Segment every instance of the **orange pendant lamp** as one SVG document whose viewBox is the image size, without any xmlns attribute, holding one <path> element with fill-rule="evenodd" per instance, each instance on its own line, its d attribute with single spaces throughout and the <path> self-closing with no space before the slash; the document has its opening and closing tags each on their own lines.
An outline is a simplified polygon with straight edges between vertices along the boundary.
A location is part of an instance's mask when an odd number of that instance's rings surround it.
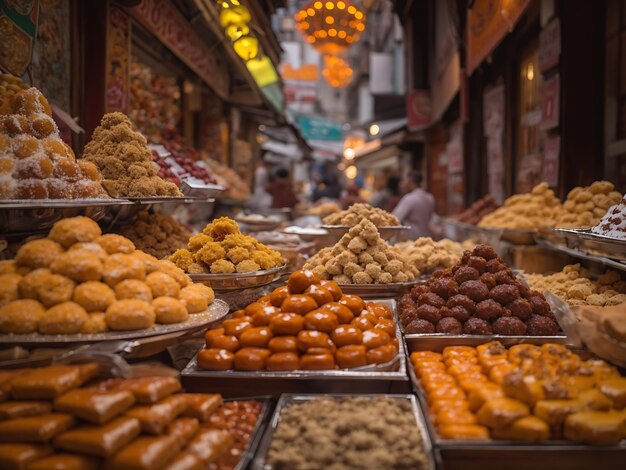
<svg viewBox="0 0 626 470">
<path fill-rule="evenodd" d="M 322 75 L 327 82 L 334 88 L 339 88 L 347 86 L 351 82 L 353 74 L 353 70 L 349 65 L 347 61 L 339 57 L 326 55 L 324 57 L 324 68 L 322 71 Z"/>
</svg>

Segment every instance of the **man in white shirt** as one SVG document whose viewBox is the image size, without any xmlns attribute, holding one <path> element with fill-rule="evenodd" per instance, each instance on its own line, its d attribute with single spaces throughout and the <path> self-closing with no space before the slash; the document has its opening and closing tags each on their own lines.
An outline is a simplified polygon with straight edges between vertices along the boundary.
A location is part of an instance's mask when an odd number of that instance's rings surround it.
<svg viewBox="0 0 626 470">
<path fill-rule="evenodd" d="M 403 234 L 404 238 L 412 240 L 421 237 L 426 237 L 430 236 L 430 230 L 429 225 L 434 212 L 434 197 L 429 193 L 421 189 L 422 177 L 421 173 L 417 171 L 410 171 L 403 180 L 402 185 L 402 190 L 406 193 L 392 212 L 402 224 L 411 227 Z"/>
</svg>

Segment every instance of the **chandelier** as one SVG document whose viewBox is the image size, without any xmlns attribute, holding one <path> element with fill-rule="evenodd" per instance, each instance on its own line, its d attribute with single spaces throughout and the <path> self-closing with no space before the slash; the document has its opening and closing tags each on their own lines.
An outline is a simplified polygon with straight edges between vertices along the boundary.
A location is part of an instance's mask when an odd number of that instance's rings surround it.
<svg viewBox="0 0 626 470">
<path fill-rule="evenodd" d="M 326 55 L 324 57 L 324 67 L 322 74 L 325 80 L 334 88 L 346 87 L 352 80 L 353 71 L 348 62 L 339 57 Z"/>
<path fill-rule="evenodd" d="M 307 42 L 320 52 L 324 54 L 336 54 L 346 49 L 359 40 L 360 35 L 364 31 L 366 18 L 362 10 L 349 0 L 338 1 L 332 0 L 327 1 L 311 0 L 300 11 L 295 14 L 296 27 L 304 36 Z"/>
</svg>

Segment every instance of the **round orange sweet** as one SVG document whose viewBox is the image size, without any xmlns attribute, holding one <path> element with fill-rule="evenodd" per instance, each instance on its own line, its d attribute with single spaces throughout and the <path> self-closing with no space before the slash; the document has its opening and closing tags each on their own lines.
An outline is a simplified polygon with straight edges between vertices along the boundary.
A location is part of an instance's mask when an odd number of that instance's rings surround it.
<svg viewBox="0 0 626 470">
<path fill-rule="evenodd" d="M 389 336 L 393 338 L 395 335 L 395 325 L 393 321 L 389 319 L 385 318 L 378 318 L 378 322 L 375 324 L 375 328 L 380 329 L 386 332 Z"/>
<path fill-rule="evenodd" d="M 234 358 L 234 366 L 235 370 L 248 371 L 253 371 L 262 370 L 265 368 L 266 362 L 270 355 L 271 354 L 269 350 L 263 348 L 249 347 L 245 347 L 236 352 Z"/>
<path fill-rule="evenodd" d="M 270 339 L 268 343 L 268 348 L 272 353 L 289 352 L 297 353 L 297 338 L 294 336 L 278 336 Z"/>
<path fill-rule="evenodd" d="M 317 284 L 313 284 L 307 288 L 303 293 L 313 298 L 316 302 L 318 306 L 321 306 L 328 303 L 333 302 L 333 296 L 329 290 Z"/>
<path fill-rule="evenodd" d="M 354 317 L 353 312 L 347 307 L 337 302 L 332 302 L 321 306 L 320 310 L 328 311 L 335 314 L 340 324 L 346 324 L 351 322 Z"/>
<path fill-rule="evenodd" d="M 300 315 L 292 313 L 278 313 L 271 318 L 269 326 L 274 335 L 288 335 L 293 336 L 298 334 L 303 328 L 303 317 Z"/>
<path fill-rule="evenodd" d="M 366 357 L 369 364 L 375 363 L 378 364 L 388 362 L 392 360 L 396 355 L 398 351 L 394 345 L 388 344 L 379 347 L 368 350 Z"/>
<path fill-rule="evenodd" d="M 233 368 L 234 358 L 234 354 L 223 349 L 215 349 L 211 348 L 209 349 L 204 349 L 199 352 L 197 357 L 197 361 L 200 368 L 208 370 L 229 370 Z"/>
<path fill-rule="evenodd" d="M 365 308 L 365 303 L 360 297 L 353 295 L 344 295 L 339 301 L 340 304 L 344 305 L 350 309 L 355 315 L 359 315 Z"/>
<path fill-rule="evenodd" d="M 270 324 L 271 319 L 275 314 L 280 313 L 279 309 L 271 305 L 267 305 L 262 309 L 253 314 L 252 318 L 252 322 L 254 326 L 266 326 Z"/>
<path fill-rule="evenodd" d="M 338 301 L 342 298 L 343 294 L 342 290 L 336 282 L 329 280 L 321 280 L 320 285 L 330 291 L 334 301 Z"/>
<path fill-rule="evenodd" d="M 241 334 L 239 338 L 242 347 L 250 347 L 267 348 L 268 342 L 273 336 L 270 328 L 265 326 L 260 327 L 255 327 L 248 329 Z"/>
<path fill-rule="evenodd" d="M 389 319 L 393 319 L 393 313 L 391 309 L 385 305 L 371 302 L 367 302 L 366 305 L 366 310 L 374 314 L 376 317 Z"/>
<path fill-rule="evenodd" d="M 223 349 L 233 353 L 239 349 L 240 349 L 241 345 L 238 339 L 234 336 L 221 335 L 213 338 L 211 348 Z"/>
<path fill-rule="evenodd" d="M 389 335 L 384 331 L 380 329 L 376 328 L 371 329 L 363 332 L 363 343 L 368 350 L 376 348 L 382 346 L 390 344 L 391 340 Z"/>
<path fill-rule="evenodd" d="M 366 348 L 364 345 L 346 345 L 338 348 L 335 354 L 335 359 L 339 368 L 353 368 L 367 365 Z"/>
<path fill-rule="evenodd" d="M 320 331 L 304 330 L 298 333 L 297 337 L 297 341 L 298 349 L 304 352 L 311 348 L 320 348 L 331 349 L 333 344 L 328 334 Z"/>
<path fill-rule="evenodd" d="M 320 280 L 318 276 L 311 271 L 305 270 L 300 270 L 302 271 L 297 271 L 290 275 L 288 280 L 287 285 L 291 294 L 300 294 L 304 292 L 308 287 L 314 284 L 320 284 Z"/>
<path fill-rule="evenodd" d="M 344 325 L 339 325 L 331 334 L 331 338 L 337 347 L 342 347 L 348 345 L 358 345 L 362 344 L 363 340 L 363 335 L 362 331 L 358 328 L 354 326 Z"/>
<path fill-rule="evenodd" d="M 369 330 L 375 326 L 366 318 L 362 317 L 355 317 L 350 323 L 351 325 L 356 327 L 362 330 L 362 331 L 366 331 Z"/>
<path fill-rule="evenodd" d="M 309 312 L 316 309 L 318 306 L 314 299 L 306 295 L 291 295 L 284 300 L 281 306 L 281 311 L 284 313 L 294 313 L 304 315 Z"/>
<path fill-rule="evenodd" d="M 325 354 L 306 354 L 301 357 L 300 361 L 300 365 L 301 369 L 306 370 L 326 370 L 335 368 L 335 363 L 333 354 L 329 353 Z"/>
<path fill-rule="evenodd" d="M 317 330 L 329 333 L 333 331 L 339 324 L 339 322 L 336 315 L 328 311 L 318 309 L 307 313 L 304 317 L 304 328 L 308 330 Z"/>
<path fill-rule="evenodd" d="M 282 286 L 275 289 L 269 296 L 271 304 L 276 307 L 280 307 L 285 299 L 289 296 L 289 288 L 286 286 Z"/>
<path fill-rule="evenodd" d="M 300 359 L 297 353 L 291 352 L 279 352 L 273 354 L 267 359 L 266 366 L 267 370 L 272 371 L 287 371 L 298 370 L 300 367 Z"/>
<path fill-rule="evenodd" d="M 206 331 L 205 336 L 204 335 L 207 348 L 212 348 L 213 341 L 215 337 L 222 336 L 224 335 L 224 328 L 219 328 L 215 329 L 211 329 Z"/>
<path fill-rule="evenodd" d="M 224 320 L 222 324 L 224 328 L 224 334 L 228 336 L 234 336 L 238 338 L 243 332 L 252 327 L 249 317 L 242 317 L 244 318 L 230 319 Z"/>
</svg>

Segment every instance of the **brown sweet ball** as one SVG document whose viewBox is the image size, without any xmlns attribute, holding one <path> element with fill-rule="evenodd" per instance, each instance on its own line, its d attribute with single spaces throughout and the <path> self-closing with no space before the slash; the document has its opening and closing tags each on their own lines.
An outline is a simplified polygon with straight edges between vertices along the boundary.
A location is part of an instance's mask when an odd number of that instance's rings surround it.
<svg viewBox="0 0 626 470">
<path fill-rule="evenodd" d="M 480 244 L 475 246 L 473 250 L 474 255 L 483 258 L 488 261 L 497 258 L 497 254 L 495 250 L 490 245 Z"/>
<path fill-rule="evenodd" d="M 473 317 L 468 319 L 463 326 L 463 333 L 470 335 L 491 335 L 493 332 L 490 324 L 486 321 L 477 317 Z"/>
<path fill-rule="evenodd" d="M 503 316 L 494 321 L 492 325 L 493 333 L 495 334 L 511 336 L 521 336 L 526 334 L 527 328 L 526 324 L 518 318 L 514 316 Z"/>
<path fill-rule="evenodd" d="M 84 308 L 73 302 L 63 302 L 48 309 L 40 320 L 39 325 L 39 332 L 42 334 L 75 334 L 79 333 L 82 326 L 87 319 L 88 315 Z"/>
<path fill-rule="evenodd" d="M 106 332 L 108 329 L 105 318 L 105 312 L 92 312 L 88 314 L 87 320 L 83 324 L 79 332 L 82 334 L 96 334 Z"/>
<path fill-rule="evenodd" d="M 71 250 L 60 255 L 54 260 L 50 266 L 50 270 L 54 273 L 63 275 L 77 282 L 96 281 L 100 280 L 102 276 L 103 265 L 97 254 L 87 250 Z"/>
<path fill-rule="evenodd" d="M 81 216 L 63 219 L 55 223 L 50 231 L 48 238 L 58 243 L 65 248 L 68 248 L 75 243 L 80 242 L 91 242 L 96 240 L 102 234 L 100 228 L 97 223 L 86 217 Z"/>
<path fill-rule="evenodd" d="M 499 303 L 492 299 L 488 299 L 480 302 L 476 305 L 475 315 L 479 318 L 486 321 L 491 322 L 502 316 L 504 313 L 504 309 Z"/>
<path fill-rule="evenodd" d="M 36 332 L 38 329 L 40 320 L 45 314 L 45 307 L 35 300 L 29 299 L 23 299 L 14 301 L 0 308 L 0 333 L 5 334 L 28 334 Z"/>
<path fill-rule="evenodd" d="M 108 257 L 104 264 L 103 271 L 103 277 L 105 282 L 111 286 L 114 286 L 123 280 L 130 279 L 145 280 L 146 274 L 144 263 L 138 258 L 132 255 L 117 253 Z"/>
<path fill-rule="evenodd" d="M 207 309 L 209 305 L 214 301 L 215 297 L 214 290 L 204 284 L 192 284 L 181 289 L 178 298 L 185 306 L 190 314 L 202 312 Z"/>
<path fill-rule="evenodd" d="M 133 242 L 125 237 L 115 234 L 106 234 L 102 235 L 95 240 L 109 255 L 117 253 L 132 254 L 135 250 L 135 246 Z"/>
<path fill-rule="evenodd" d="M 417 302 L 421 305 L 424 304 L 430 305 L 438 309 L 446 305 L 446 301 L 442 298 L 436 294 L 431 292 L 428 292 L 420 295 Z"/>
<path fill-rule="evenodd" d="M 446 300 L 450 297 L 455 295 L 459 293 L 458 283 L 450 277 L 439 277 L 431 279 L 428 285 L 431 291 Z M 440 273 L 445 270 L 440 270 L 434 274 Z M 477 282 L 475 281 L 467 281 L 470 282 Z"/>
<path fill-rule="evenodd" d="M 47 199 L 49 196 L 46 180 L 30 179 L 25 179 L 23 180 L 18 180 L 15 195 L 16 199 Z"/>
<path fill-rule="evenodd" d="M 14 273 L 7 274 L 0 274 L 0 307 L 9 303 L 19 298 L 19 284 L 23 277 L 18 274 Z"/>
<path fill-rule="evenodd" d="M 156 317 L 156 322 L 160 324 L 168 324 L 184 322 L 188 319 L 189 315 L 187 310 L 183 303 L 180 300 L 170 297 L 161 296 L 154 299 L 152 303 Z"/>
<path fill-rule="evenodd" d="M 477 303 L 487 299 L 489 296 L 490 292 L 485 284 L 480 281 L 475 280 L 473 281 L 467 281 L 462 284 L 459 288 L 459 293 L 468 297 L 473 301 Z"/>
<path fill-rule="evenodd" d="M 553 320 L 546 316 L 538 315 L 532 315 L 530 319 L 526 323 L 527 328 L 526 333 L 532 336 L 553 336 L 558 334 L 560 330 L 559 325 Z"/>
<path fill-rule="evenodd" d="M 147 329 L 154 325 L 156 317 L 154 309 L 150 303 L 141 300 L 129 299 L 119 300 L 110 305 L 106 311 L 105 317 L 108 328 L 115 331 Z"/>
<path fill-rule="evenodd" d="M 475 280 L 479 280 L 480 274 L 478 270 L 473 267 L 469 266 L 465 266 L 461 265 L 456 271 L 454 275 L 454 280 L 460 285 L 467 281 Z"/>
<path fill-rule="evenodd" d="M 164 296 L 173 297 L 177 297 L 180 291 L 180 287 L 176 280 L 167 274 L 159 271 L 155 271 L 147 275 L 145 281 L 151 290 L 154 298 Z"/>
<path fill-rule="evenodd" d="M 15 257 L 17 265 L 22 266 L 26 266 L 32 269 L 43 268 L 47 268 L 59 256 L 63 253 L 63 247 L 54 241 L 46 239 L 41 239 L 37 240 L 33 240 L 26 243 L 19 248 Z"/>
<path fill-rule="evenodd" d="M 428 321 L 433 324 L 436 324 L 441 318 L 440 309 L 431 305 L 426 304 L 422 304 L 417 307 L 417 316 L 421 319 Z"/>
<path fill-rule="evenodd" d="M 417 318 L 413 320 L 406 326 L 405 331 L 408 334 L 428 334 L 435 333 L 435 326 L 431 322 L 421 319 Z"/>
<path fill-rule="evenodd" d="M 73 301 L 83 307 L 88 312 L 100 311 L 104 312 L 116 299 L 115 292 L 107 285 L 101 282 L 91 281 L 80 284 L 75 288 L 73 296 Z"/>
<path fill-rule="evenodd" d="M 463 327 L 460 321 L 452 317 L 445 317 L 440 320 L 437 324 L 435 329 L 437 333 L 441 333 L 448 334 L 458 335 L 462 334 Z"/>
<path fill-rule="evenodd" d="M 23 298 L 37 299 L 39 287 L 42 281 L 46 279 L 51 273 L 49 269 L 45 268 L 39 268 L 25 274 L 19 282 L 18 287 L 20 296 Z"/>
<path fill-rule="evenodd" d="M 97 255 L 101 262 L 104 262 L 108 257 L 108 255 L 104 249 L 98 244 L 94 242 L 80 242 L 75 244 L 68 248 L 68 252 L 76 250 L 85 250 Z"/>
<path fill-rule="evenodd" d="M 45 307 L 49 308 L 57 304 L 66 302 L 71 300 L 74 292 L 75 284 L 72 280 L 64 276 L 57 274 L 45 274 L 47 275 L 42 275 L 36 288 L 36 297 Z"/>
<path fill-rule="evenodd" d="M 519 298 L 519 292 L 516 286 L 509 284 L 503 284 L 495 287 L 489 292 L 489 296 L 494 300 L 502 305 L 506 305 L 510 303 Z"/>
<path fill-rule="evenodd" d="M 152 291 L 148 285 L 144 282 L 136 279 L 126 279 L 115 285 L 115 295 L 118 300 L 130 299 L 141 300 L 147 302 L 152 302 L 153 298 Z"/>
<path fill-rule="evenodd" d="M 158 260 L 159 270 L 164 272 L 169 275 L 176 280 L 181 288 L 188 286 L 191 282 L 190 278 L 188 277 L 186 273 L 172 262 L 168 260 Z"/>
<path fill-rule="evenodd" d="M 506 306 L 508 308 L 512 315 L 518 318 L 522 321 L 526 321 L 530 319 L 533 313 L 531 304 L 527 300 L 522 298 L 519 298 L 514 301 Z"/>
</svg>

